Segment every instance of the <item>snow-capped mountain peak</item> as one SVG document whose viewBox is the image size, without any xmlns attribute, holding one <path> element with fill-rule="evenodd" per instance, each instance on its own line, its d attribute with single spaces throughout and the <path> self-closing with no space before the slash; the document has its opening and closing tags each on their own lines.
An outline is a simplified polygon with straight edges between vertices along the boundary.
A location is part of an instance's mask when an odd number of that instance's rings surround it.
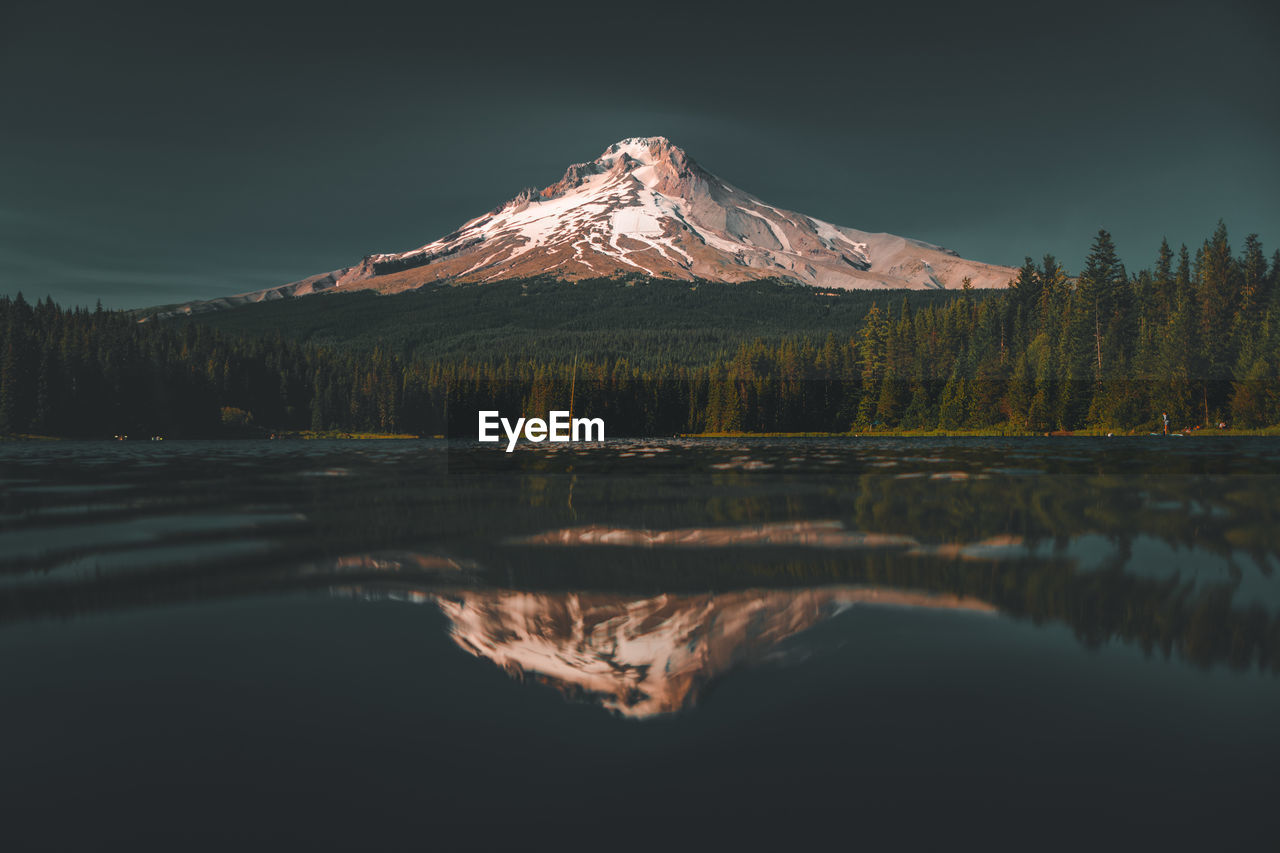
<svg viewBox="0 0 1280 853">
<path fill-rule="evenodd" d="M 435 283 L 478 282 L 543 275 L 569 280 L 637 275 L 670 279 L 705 279 L 734 282 L 773 277 L 826 288 L 958 288 L 966 277 L 974 287 L 1004 287 L 1016 272 L 1010 268 L 969 261 L 942 247 L 890 234 L 863 232 L 772 206 L 707 172 L 667 137 L 653 136 L 623 139 L 607 147 L 597 159 L 569 166 L 560 180 L 541 189 L 530 188 L 446 235 L 407 252 L 371 254 L 357 265 L 273 289 L 217 302 L 227 304 L 342 289 L 397 292 Z"/>
<path fill-rule="evenodd" d="M 641 165 L 651 166 L 662 161 L 670 161 L 676 157 L 685 158 L 684 152 L 661 135 L 651 137 L 636 137 L 624 139 L 608 147 L 596 161 L 602 163 L 611 163 L 621 155 L 625 155 Z"/>
</svg>

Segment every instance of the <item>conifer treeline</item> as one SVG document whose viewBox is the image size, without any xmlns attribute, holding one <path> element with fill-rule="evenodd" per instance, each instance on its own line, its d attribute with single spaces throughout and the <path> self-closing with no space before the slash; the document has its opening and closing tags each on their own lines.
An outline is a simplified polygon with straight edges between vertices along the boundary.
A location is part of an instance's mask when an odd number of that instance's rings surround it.
<svg viewBox="0 0 1280 853">
<path fill-rule="evenodd" d="M 359 355 L 288 342 L 278 338 L 231 337 L 196 325 L 177 328 L 140 323 L 122 312 L 60 308 L 49 299 L 30 305 L 21 296 L 0 298 L 0 433 L 90 437 L 115 435 L 216 436 L 314 428 L 394 431 L 407 423 L 431 423 L 432 402 L 414 395 L 415 389 L 426 389 L 415 369 L 379 352 Z"/>
<path fill-rule="evenodd" d="M 1280 422 L 1280 251 L 1268 263 L 1255 234 L 1234 254 L 1224 225 L 1196 250 L 1174 252 L 1163 242 L 1152 268 L 1128 275 L 1107 232 L 1099 232 L 1083 270 L 1074 281 L 1053 257 L 1026 262 L 1007 292 L 980 301 L 964 290 L 943 306 L 875 306 L 857 328 L 819 340 L 800 337 L 743 344 L 734 356 L 702 365 L 632 365 L 624 356 L 536 362 L 508 352 L 485 360 L 407 360 L 378 348 L 370 352 L 219 333 L 199 325 L 143 324 L 117 312 L 60 309 L 50 301 L 0 298 L 0 433 L 87 436 L 116 434 L 211 435 L 306 429 L 471 435 L 479 408 L 532 416 L 572 405 L 575 414 L 604 417 L 611 435 L 719 431 L 839 431 L 874 428 L 1055 430 L 1153 428 L 1167 411 L 1175 428 L 1220 423 L 1256 428 Z"/>
</svg>

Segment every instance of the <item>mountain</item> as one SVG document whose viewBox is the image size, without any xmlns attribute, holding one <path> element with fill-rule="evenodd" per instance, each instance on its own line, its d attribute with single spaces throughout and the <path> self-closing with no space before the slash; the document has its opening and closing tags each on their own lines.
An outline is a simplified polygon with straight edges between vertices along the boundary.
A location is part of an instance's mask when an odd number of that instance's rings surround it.
<svg viewBox="0 0 1280 853">
<path fill-rule="evenodd" d="M 546 275 L 565 280 L 643 275 L 678 280 L 706 279 L 729 282 L 777 277 L 823 288 L 856 289 L 908 288 L 925 289 L 959 288 L 966 277 L 977 288 L 1003 287 L 1016 274 L 1012 268 L 965 260 L 952 251 L 920 241 L 883 233 L 867 233 L 774 207 L 712 175 L 665 137 L 628 138 L 610 146 L 595 160 L 570 166 L 559 181 L 542 189 L 526 189 L 506 203 L 466 223 L 452 233 L 408 252 L 369 255 L 356 265 L 267 290 L 182 306 L 183 313 L 335 290 L 373 290 L 389 294 L 447 282 L 481 282 Z"/>
</svg>

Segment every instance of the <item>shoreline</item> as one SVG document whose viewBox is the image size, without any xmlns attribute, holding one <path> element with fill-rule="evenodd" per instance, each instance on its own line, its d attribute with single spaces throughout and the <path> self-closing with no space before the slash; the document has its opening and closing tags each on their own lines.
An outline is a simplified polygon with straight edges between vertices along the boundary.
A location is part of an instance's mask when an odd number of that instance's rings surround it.
<svg viewBox="0 0 1280 853">
<path fill-rule="evenodd" d="M 680 438 L 914 438 L 1072 438 L 1087 437 L 1092 438 L 1175 437 L 1280 437 L 1280 425 L 1249 430 L 1219 429 L 1205 429 L 1171 432 L 1167 435 L 1146 431 L 1122 431 L 1095 429 L 1048 432 L 981 430 L 873 430 L 853 432 L 726 432 L 682 433 L 674 436 Z"/>
<path fill-rule="evenodd" d="M 1200 437 L 1243 438 L 1280 437 L 1280 427 L 1268 427 L 1252 430 L 1212 429 L 1172 432 L 1166 436 L 1159 433 L 1133 431 L 1123 432 L 1096 430 L 1059 431 L 1045 433 L 1016 431 L 970 430 L 931 431 L 925 430 L 881 430 L 857 432 L 725 432 L 679 433 L 672 435 L 619 435 L 611 438 L 630 440 L 689 439 L 855 439 L 890 438 L 1093 438 Z M 122 439 L 132 443 L 169 440 L 178 441 L 313 441 L 444 440 L 448 436 L 399 433 L 315 432 L 304 431 L 264 435 L 195 436 L 187 437 Z M 0 435 L 0 443 L 71 441 L 114 442 L 122 440 L 107 436 L 96 437 L 20 434 L 16 435 Z M 475 440 L 467 435 L 458 440 Z"/>
</svg>

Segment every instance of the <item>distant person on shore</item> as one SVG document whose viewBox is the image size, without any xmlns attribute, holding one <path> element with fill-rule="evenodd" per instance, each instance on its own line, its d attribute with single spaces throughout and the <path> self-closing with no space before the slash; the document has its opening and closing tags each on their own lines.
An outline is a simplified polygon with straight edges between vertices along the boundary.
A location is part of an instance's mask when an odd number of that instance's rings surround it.
<svg viewBox="0 0 1280 853">
<path fill-rule="evenodd" d="M 1163 427 L 1163 434 L 1168 436 L 1169 430 L 1169 417 L 1166 411 L 1162 413 Z"/>
</svg>

